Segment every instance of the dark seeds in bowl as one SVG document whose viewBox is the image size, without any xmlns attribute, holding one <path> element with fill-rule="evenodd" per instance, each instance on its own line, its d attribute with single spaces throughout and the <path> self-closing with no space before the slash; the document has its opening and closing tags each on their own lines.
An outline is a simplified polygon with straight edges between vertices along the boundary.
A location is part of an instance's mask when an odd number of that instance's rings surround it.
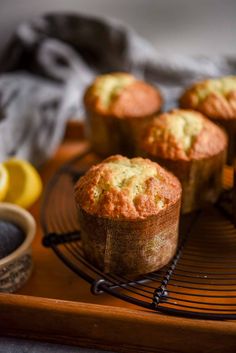
<svg viewBox="0 0 236 353">
<path fill-rule="evenodd" d="M 0 220 L 0 259 L 1 259 L 7 256 L 17 249 L 23 242 L 25 238 L 25 234 L 24 232 L 19 226 L 12 222 L 4 220 Z"/>
</svg>

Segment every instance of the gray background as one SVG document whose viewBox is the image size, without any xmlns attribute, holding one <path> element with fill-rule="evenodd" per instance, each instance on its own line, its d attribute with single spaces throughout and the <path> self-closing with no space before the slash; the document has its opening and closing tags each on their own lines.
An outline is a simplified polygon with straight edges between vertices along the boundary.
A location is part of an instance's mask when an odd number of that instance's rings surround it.
<svg viewBox="0 0 236 353">
<path fill-rule="evenodd" d="M 191 0 L 39 0 L 0 0 L 0 49 L 6 42 L 13 28 L 20 22 L 38 14 L 50 11 L 78 11 L 82 13 L 119 18 L 132 26 L 142 35 L 151 41 L 159 51 L 165 54 L 179 53 L 184 54 L 206 54 L 210 55 L 221 54 L 235 54 L 236 50 L 236 42 L 235 38 L 236 30 L 236 0 L 199 0 L 195 1 Z"/>
<path fill-rule="evenodd" d="M 97 15 L 101 16 L 116 17 L 131 25 L 140 34 L 150 40 L 160 53 L 168 55 L 175 54 L 203 54 L 212 55 L 225 54 L 236 55 L 236 0 L 200 0 L 196 1 L 188 0 L 71 0 L 0 0 L 0 50 L 4 47 L 15 26 L 22 21 L 36 15 L 50 11 L 78 11 L 83 13 Z M 60 353 L 89 352 L 82 350 L 54 345 L 39 344 L 29 341 L 20 341 L 12 339 L 0 338 L 0 353 L 25 353 L 29 352 L 33 353 L 54 352 Z"/>
<path fill-rule="evenodd" d="M 8 338 L 1 338 L 0 336 L 0 353 L 109 353 L 109 352 L 94 350 L 71 347 L 63 345 L 51 344 L 27 340 L 19 340 Z"/>
</svg>

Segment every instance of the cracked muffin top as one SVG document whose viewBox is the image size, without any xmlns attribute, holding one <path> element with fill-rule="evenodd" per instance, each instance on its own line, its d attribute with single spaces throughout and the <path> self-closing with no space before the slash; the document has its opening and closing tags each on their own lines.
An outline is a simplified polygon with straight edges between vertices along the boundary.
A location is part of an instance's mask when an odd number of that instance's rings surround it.
<svg viewBox="0 0 236 353">
<path fill-rule="evenodd" d="M 177 202 L 181 196 L 181 188 L 179 180 L 156 163 L 147 159 L 139 158 L 129 159 L 120 155 L 116 155 L 106 159 L 101 163 L 92 167 L 75 185 L 75 199 L 77 204 L 89 214 L 116 219 L 143 219 L 149 216 L 155 215 L 168 206 Z"/>
<path fill-rule="evenodd" d="M 141 148 L 150 155 L 161 158 L 175 160 L 189 160 L 206 158 L 217 154 L 226 148 L 227 144 L 227 138 L 222 129 L 207 119 L 200 113 L 189 110 L 176 109 L 169 112 L 162 114 L 154 119 L 147 127 L 140 143 Z"/>
<path fill-rule="evenodd" d="M 162 99 L 158 89 L 140 80 L 138 80 L 132 75 L 125 73 L 112 73 L 98 76 L 91 86 L 86 91 L 84 101 L 87 110 L 106 116 L 114 116 L 118 118 L 136 118 L 153 115 L 160 110 L 162 103 Z"/>
<path fill-rule="evenodd" d="M 236 76 L 230 76 L 217 79 L 211 79 L 203 81 L 196 83 L 186 91 L 180 99 L 180 106 L 183 108 L 188 108 L 197 110 L 201 112 L 210 118 L 215 119 L 236 119 Z"/>
</svg>

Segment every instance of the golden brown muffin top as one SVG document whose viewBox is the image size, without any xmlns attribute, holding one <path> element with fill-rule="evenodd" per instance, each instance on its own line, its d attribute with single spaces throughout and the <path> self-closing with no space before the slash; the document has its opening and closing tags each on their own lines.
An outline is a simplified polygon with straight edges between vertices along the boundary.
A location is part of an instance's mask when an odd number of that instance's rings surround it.
<svg viewBox="0 0 236 353">
<path fill-rule="evenodd" d="M 140 141 L 141 148 L 149 154 L 156 157 L 174 160 L 187 160 L 207 158 L 216 154 L 225 149 L 227 145 L 227 139 L 225 134 L 222 129 L 207 119 L 200 113 L 189 110 L 176 109 L 169 112 L 164 113 L 157 117 L 149 124 L 144 133 L 142 141 Z"/>
<path fill-rule="evenodd" d="M 177 202 L 181 195 L 181 187 L 178 179 L 154 162 L 147 159 L 139 158 L 129 159 L 120 155 L 116 155 L 106 159 L 101 163 L 92 167 L 84 176 L 80 178 L 75 187 L 75 195 L 76 203 L 83 209 L 90 214 L 94 214 L 101 217 L 105 217 L 117 219 L 143 219 L 149 216 L 155 215 L 168 206 Z"/>
<path fill-rule="evenodd" d="M 152 115 L 160 110 L 162 103 L 162 99 L 159 91 L 154 87 L 140 80 L 138 80 L 132 75 L 125 73 L 113 73 L 109 74 L 98 76 L 90 87 L 86 91 L 84 99 L 85 106 L 89 110 L 105 116 L 114 116 L 118 118 L 125 118 L 142 117 Z"/>
<path fill-rule="evenodd" d="M 211 79 L 199 82 L 195 84 L 186 91 L 180 99 L 180 106 L 183 108 L 188 108 L 197 110 L 201 112 L 210 118 L 215 119 L 236 119 L 236 76 L 230 76 L 217 79 Z"/>
</svg>

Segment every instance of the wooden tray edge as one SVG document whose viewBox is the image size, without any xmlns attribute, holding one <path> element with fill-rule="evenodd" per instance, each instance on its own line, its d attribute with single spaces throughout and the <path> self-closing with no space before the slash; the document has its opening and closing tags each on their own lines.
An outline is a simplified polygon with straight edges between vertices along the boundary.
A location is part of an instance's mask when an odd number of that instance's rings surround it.
<svg viewBox="0 0 236 353">
<path fill-rule="evenodd" d="M 212 351 L 222 353 L 222 348 L 229 353 L 235 352 L 236 342 L 236 327 L 235 322 L 227 321 L 211 321 L 186 319 L 173 317 L 150 312 L 140 311 L 108 306 L 81 303 L 19 295 L 0 294 L 1 309 L 0 316 L 0 329 L 1 335 L 8 335 L 81 346 L 100 349 L 109 349 L 119 352 L 166 352 L 199 353 L 199 351 Z M 193 342 L 198 342 L 194 346 Z"/>
</svg>

